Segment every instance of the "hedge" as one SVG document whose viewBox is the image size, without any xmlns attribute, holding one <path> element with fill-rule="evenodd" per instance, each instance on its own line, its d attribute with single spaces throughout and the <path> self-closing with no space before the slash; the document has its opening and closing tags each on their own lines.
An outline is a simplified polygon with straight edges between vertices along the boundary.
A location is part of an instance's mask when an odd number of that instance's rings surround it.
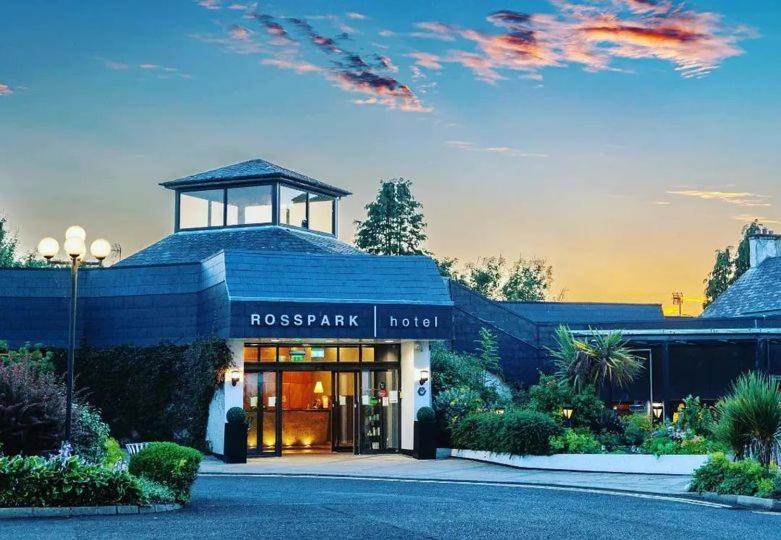
<svg viewBox="0 0 781 540">
<path fill-rule="evenodd" d="M 560 435 L 561 429 L 547 414 L 525 409 L 509 409 L 503 415 L 492 412 L 472 413 L 457 423 L 453 431 L 452 439 L 454 448 L 478 450 L 519 455 L 551 455 L 550 437 Z"/>
<path fill-rule="evenodd" d="M 143 502 L 144 494 L 136 479 L 125 471 L 87 463 L 76 457 L 46 459 L 38 456 L 13 456 L 0 458 L 0 507 L 93 506 L 97 505 L 136 504 Z"/>
<path fill-rule="evenodd" d="M 159 442 L 150 444 L 131 457 L 129 467 L 129 472 L 134 475 L 143 477 L 166 486 L 172 491 L 177 502 L 185 503 L 189 500 L 191 487 L 197 476 L 202 454 L 195 449 L 178 445 L 170 442 Z"/>
<path fill-rule="evenodd" d="M 81 347 L 77 350 L 75 362 L 76 386 L 80 396 L 101 411 L 114 436 L 121 441 L 173 441 L 204 450 L 209 405 L 222 375 L 232 364 L 232 354 L 225 341 L 218 339 L 204 339 L 185 346 L 166 344 L 148 347 L 123 346 L 108 348 Z M 59 373 L 64 373 L 67 358 L 64 351 L 56 351 L 54 357 L 55 367 Z"/>
</svg>

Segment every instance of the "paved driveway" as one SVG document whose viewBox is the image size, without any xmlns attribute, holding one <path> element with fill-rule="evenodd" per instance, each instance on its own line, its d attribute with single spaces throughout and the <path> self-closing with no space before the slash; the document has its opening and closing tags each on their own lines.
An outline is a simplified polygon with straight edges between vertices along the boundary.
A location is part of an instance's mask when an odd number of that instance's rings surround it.
<svg viewBox="0 0 781 540">
<path fill-rule="evenodd" d="M 583 473 L 517 469 L 504 466 L 454 458 L 437 460 L 416 460 L 405 455 L 385 455 L 359 456 L 338 454 L 300 455 L 252 459 L 246 464 L 225 464 L 214 458 L 205 459 L 201 468 L 202 473 L 225 473 L 279 475 L 311 475 L 369 477 L 390 479 L 453 480 L 479 482 L 520 483 L 588 487 L 604 489 L 666 494 L 684 494 L 690 478 L 683 476 L 647 475 L 600 473 Z"/>
<path fill-rule="evenodd" d="M 761 540 L 780 537 L 781 516 L 727 509 L 711 504 L 675 501 L 668 497 L 641 495 L 614 495 L 558 488 L 443 482 L 374 480 L 249 476 L 203 476 L 196 482 L 192 505 L 179 512 L 125 516 L 98 516 L 75 519 L 11 520 L 0 523 L 0 537 L 9 539 L 178 538 L 204 539 L 285 538 L 326 540 L 435 538 L 439 539 L 570 538 L 661 539 L 688 540 L 705 538 Z"/>
</svg>

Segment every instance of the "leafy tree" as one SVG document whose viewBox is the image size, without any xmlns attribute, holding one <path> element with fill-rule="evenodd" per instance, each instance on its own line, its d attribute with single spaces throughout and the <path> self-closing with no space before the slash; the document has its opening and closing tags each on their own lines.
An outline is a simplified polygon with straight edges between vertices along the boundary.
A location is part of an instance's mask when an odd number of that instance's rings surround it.
<svg viewBox="0 0 781 540">
<path fill-rule="evenodd" d="M 411 190 L 412 181 L 401 179 L 382 180 L 376 199 L 365 206 L 367 217 L 364 221 L 355 221 L 357 228 L 355 242 L 358 247 L 374 254 L 391 255 L 418 255 L 426 253 L 421 246 L 427 238 L 425 231 L 426 223 L 421 211 L 422 206 L 413 196 Z"/>
<path fill-rule="evenodd" d="M 549 349 L 554 360 L 557 379 L 579 392 L 590 385 L 598 390 L 605 385 L 622 387 L 631 383 L 643 367 L 641 360 L 629 349 L 620 332 L 615 331 L 604 334 L 594 333 L 589 339 L 583 340 L 575 339 L 567 327 L 559 326 L 556 331 L 557 349 Z"/>
<path fill-rule="evenodd" d="M 544 259 L 526 259 L 519 257 L 513 264 L 501 289 L 503 298 L 510 301 L 541 301 L 545 299 L 553 280 L 552 267 L 548 265 Z"/>
<path fill-rule="evenodd" d="M 759 232 L 763 227 L 757 219 L 746 225 L 742 228 L 742 238 L 736 251 L 730 245 L 723 250 L 717 250 L 713 268 L 704 281 L 706 298 L 703 306 L 707 307 L 733 283 L 749 269 L 750 263 L 749 236 Z"/>
<path fill-rule="evenodd" d="M 466 274 L 460 274 L 456 268 L 457 260 L 453 259 L 445 259 L 438 263 L 442 275 L 458 280 L 474 290 L 485 296 L 496 300 L 519 301 L 538 301 L 545 300 L 551 287 L 553 279 L 553 269 L 543 258 L 527 259 L 521 256 L 510 265 L 502 255 L 477 259 L 477 263 L 470 263 L 466 265 Z"/>
<path fill-rule="evenodd" d="M 39 267 L 47 266 L 45 262 L 39 259 L 35 253 L 31 252 L 21 257 L 17 254 L 18 245 L 18 241 L 16 237 L 7 230 L 7 220 L 4 216 L 0 216 L 0 268 L 16 268 Z"/>
<path fill-rule="evenodd" d="M 502 286 L 502 282 L 505 271 L 506 261 L 501 255 L 497 257 L 490 257 L 478 259 L 477 263 L 471 263 L 467 265 L 467 285 L 474 290 L 489 298 L 499 299 Z"/>
<path fill-rule="evenodd" d="M 442 259 L 433 258 L 439 272 L 442 276 L 461 283 L 466 283 L 466 276 L 461 273 L 458 268 L 458 258 L 443 257 Z"/>
</svg>

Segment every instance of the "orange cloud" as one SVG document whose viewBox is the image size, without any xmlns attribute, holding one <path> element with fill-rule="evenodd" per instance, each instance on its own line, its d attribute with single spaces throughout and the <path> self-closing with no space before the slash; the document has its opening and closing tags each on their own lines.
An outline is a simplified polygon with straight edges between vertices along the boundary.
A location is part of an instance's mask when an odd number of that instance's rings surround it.
<svg viewBox="0 0 781 540">
<path fill-rule="evenodd" d="M 0 83 L 0 96 L 6 95 L 10 95 L 14 92 L 13 91 L 9 85 L 2 83 Z"/>
<path fill-rule="evenodd" d="M 723 191 L 715 190 L 703 190 L 688 189 L 684 190 L 673 190 L 667 191 L 668 194 L 689 197 L 697 198 L 705 200 L 714 200 L 745 207 L 772 206 L 766 200 L 769 196 L 746 192 Z"/>
<path fill-rule="evenodd" d="M 439 56 L 433 54 L 422 52 L 414 52 L 406 55 L 406 56 L 415 59 L 415 64 L 421 67 L 434 70 L 439 70 L 443 67 L 440 61 Z"/>
<path fill-rule="evenodd" d="M 243 26 L 234 24 L 230 28 L 229 32 L 232 37 L 237 40 L 245 40 L 250 38 L 251 32 L 249 29 Z"/>
<path fill-rule="evenodd" d="M 292 70 L 298 73 L 304 73 L 319 72 L 323 71 L 323 68 L 307 62 L 301 61 L 293 61 L 281 59 L 265 59 L 260 62 L 264 65 L 270 65 L 282 69 Z"/>
</svg>

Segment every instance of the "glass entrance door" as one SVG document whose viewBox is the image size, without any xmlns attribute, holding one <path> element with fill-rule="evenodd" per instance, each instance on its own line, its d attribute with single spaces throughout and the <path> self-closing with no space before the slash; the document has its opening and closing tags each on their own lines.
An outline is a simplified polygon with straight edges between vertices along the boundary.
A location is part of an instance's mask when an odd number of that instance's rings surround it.
<svg viewBox="0 0 781 540">
<path fill-rule="evenodd" d="M 334 380 L 335 398 L 332 409 L 334 433 L 333 438 L 335 451 L 353 451 L 354 447 L 357 407 L 356 394 L 356 382 L 357 372 L 351 371 L 347 372 L 333 372 Z"/>
<path fill-rule="evenodd" d="M 274 372 L 262 372 L 258 373 L 245 373 L 243 404 L 249 424 L 247 441 L 249 454 L 279 454 L 277 442 L 279 438 L 278 433 L 277 400 L 277 382 L 278 374 Z"/>
<path fill-rule="evenodd" d="M 380 371 L 373 371 L 365 370 L 361 372 L 361 453 L 398 451 L 400 447 L 400 410 L 399 377 L 398 368 Z"/>
</svg>

